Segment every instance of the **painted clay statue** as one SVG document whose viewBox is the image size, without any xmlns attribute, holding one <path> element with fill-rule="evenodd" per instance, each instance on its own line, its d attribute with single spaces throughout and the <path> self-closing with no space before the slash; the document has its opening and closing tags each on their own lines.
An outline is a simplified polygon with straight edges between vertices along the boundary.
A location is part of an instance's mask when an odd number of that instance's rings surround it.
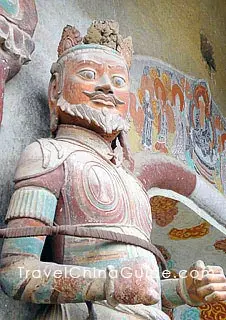
<svg viewBox="0 0 226 320">
<path fill-rule="evenodd" d="M 118 24 L 113 21 L 95 21 L 88 30 L 88 34 L 82 39 L 79 32 L 72 26 L 65 27 L 58 50 L 59 58 L 53 65 L 51 71 L 52 75 L 49 87 L 49 101 L 51 116 L 51 127 L 53 138 L 41 139 L 27 147 L 21 157 L 15 176 L 15 191 L 12 197 L 6 218 L 8 230 L 18 230 L 11 239 L 4 239 L 1 261 L 1 286 L 5 293 L 15 299 L 45 305 L 36 319 L 88 319 L 131 319 L 170 319 L 162 310 L 162 304 L 169 308 L 186 303 L 192 306 L 198 306 L 203 303 L 226 299 L 226 281 L 221 267 L 207 267 L 200 260 L 188 270 L 196 270 L 197 277 L 193 278 L 189 272 L 186 278 L 161 280 L 156 257 L 162 257 L 150 242 L 152 223 L 149 199 L 143 186 L 120 162 L 114 150 L 121 148 L 125 157 L 130 161 L 129 153 L 124 134 L 129 128 L 129 105 L 130 99 L 128 70 L 131 62 L 132 48 L 131 38 L 123 39 L 118 32 Z M 173 175 L 181 174 L 185 182 L 180 185 L 187 197 L 194 193 L 200 199 L 196 186 L 195 174 L 187 171 L 184 167 L 169 161 L 169 166 L 174 165 L 178 170 L 174 170 Z M 161 187 L 161 180 L 156 173 L 161 171 L 146 172 L 147 168 L 163 165 L 158 157 L 140 171 L 141 179 L 146 175 L 146 187 Z M 49 244 L 44 247 L 46 236 L 51 229 L 56 231 Z M 68 235 L 70 227 L 83 233 L 83 237 Z M 32 235 L 32 230 L 40 230 L 32 236 L 22 237 L 18 232 L 26 228 L 26 235 Z M 170 174 L 166 173 L 165 183 L 168 188 L 173 188 L 173 181 L 170 186 Z M 203 277 L 204 271 L 211 272 Z M 147 242 L 147 249 L 141 244 Z M 46 254 L 40 255 L 47 250 Z"/>
</svg>

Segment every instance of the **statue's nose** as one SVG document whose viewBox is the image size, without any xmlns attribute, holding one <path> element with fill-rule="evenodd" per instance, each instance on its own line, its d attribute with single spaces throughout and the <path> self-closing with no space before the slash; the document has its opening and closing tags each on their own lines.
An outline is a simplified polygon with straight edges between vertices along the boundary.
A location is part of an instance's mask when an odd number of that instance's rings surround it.
<svg viewBox="0 0 226 320">
<path fill-rule="evenodd" d="M 113 94 L 113 88 L 110 80 L 108 76 L 107 75 L 103 75 L 99 80 L 95 88 L 95 91 L 100 91 L 104 93 L 105 94 Z"/>
</svg>

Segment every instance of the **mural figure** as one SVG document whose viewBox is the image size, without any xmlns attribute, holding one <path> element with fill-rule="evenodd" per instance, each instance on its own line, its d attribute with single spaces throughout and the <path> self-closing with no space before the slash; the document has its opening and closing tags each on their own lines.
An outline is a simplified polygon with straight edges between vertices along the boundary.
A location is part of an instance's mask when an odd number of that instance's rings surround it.
<svg viewBox="0 0 226 320">
<path fill-rule="evenodd" d="M 68 26 L 64 29 L 58 50 L 59 59 L 51 68 L 52 75 L 49 87 L 49 102 L 51 113 L 51 127 L 53 138 L 41 139 L 27 147 L 22 155 L 15 174 L 15 191 L 12 197 L 6 218 L 8 225 L 0 234 L 5 235 L 1 258 L 1 272 L 0 283 L 5 293 L 16 299 L 45 305 L 36 319 L 87 319 L 126 319 L 145 319 L 168 320 L 169 318 L 161 309 L 162 304 L 169 308 L 186 303 L 192 306 L 199 306 L 205 302 L 226 301 L 225 278 L 221 267 L 207 267 L 200 260 L 190 268 L 186 278 L 160 280 L 159 270 L 156 258 L 163 260 L 161 254 L 150 242 L 152 223 L 149 199 L 145 190 L 153 186 L 171 189 L 179 188 L 179 193 L 192 197 L 198 202 L 209 208 L 215 219 L 225 222 L 213 198 L 202 199 L 202 192 L 214 192 L 192 173 L 176 161 L 158 155 L 153 159 L 143 158 L 148 165 L 141 167 L 140 178 L 144 186 L 121 165 L 114 151 L 115 147 L 121 147 L 125 156 L 129 154 L 125 134 L 129 127 L 128 120 L 130 95 L 128 69 L 130 65 L 132 49 L 131 38 L 123 39 L 118 31 L 118 24 L 113 21 L 94 21 L 83 40 L 75 27 Z M 78 303 L 87 302 L 87 313 L 76 315 Z M 46 235 L 53 235 L 51 247 L 47 247 L 47 258 L 44 259 Z M 219 206 L 224 201 L 215 190 Z M 197 278 L 192 277 L 190 271 L 197 271 Z M 203 277 L 204 270 L 211 272 Z"/>
<path fill-rule="evenodd" d="M 206 118 L 204 121 L 204 126 L 202 129 L 200 122 L 200 110 L 198 109 L 195 114 L 195 127 L 192 133 L 193 133 L 193 141 L 195 145 L 199 148 L 203 157 L 206 158 L 207 156 L 211 157 L 211 151 L 210 146 L 211 138 L 211 134 L 208 120 Z"/>
<path fill-rule="evenodd" d="M 168 153 L 167 144 L 167 139 L 168 129 L 166 113 L 165 107 L 166 101 L 166 95 L 164 86 L 160 79 L 155 79 L 154 87 L 155 89 L 155 95 L 157 99 L 157 108 L 159 124 L 158 133 L 158 137 L 157 141 L 155 145 L 156 150 L 160 150 L 159 151 L 164 153 Z"/>
<path fill-rule="evenodd" d="M 220 162 L 221 176 L 221 180 L 224 193 L 225 195 L 226 193 L 226 141 L 224 141 L 223 150 L 220 156 Z"/>
<path fill-rule="evenodd" d="M 161 111 L 160 122 L 160 131 L 158 137 L 158 142 L 163 146 L 159 149 L 166 153 L 168 153 L 167 146 L 166 148 L 167 138 L 167 132 L 168 134 L 167 125 L 167 119 L 165 110 L 161 107 L 160 106 Z M 161 106 L 161 101 L 160 104 Z"/>
<path fill-rule="evenodd" d="M 144 114 L 145 114 L 143 131 L 142 136 L 142 145 L 146 148 L 151 150 L 152 148 L 152 126 L 154 119 L 153 113 L 152 110 L 150 95 L 150 92 L 147 90 L 145 90 L 144 94 L 142 108 L 143 106 Z"/>
<path fill-rule="evenodd" d="M 214 172 L 216 168 L 217 157 L 215 149 L 216 149 L 216 143 L 215 138 L 216 132 L 213 126 L 211 116 L 212 116 L 211 103 L 207 90 L 204 86 L 200 85 L 195 88 L 194 96 L 195 104 L 193 111 L 193 126 L 191 130 L 192 143 L 194 147 L 193 156 L 194 161 L 197 172 L 202 172 L 203 173 L 206 169 L 206 173 L 204 175 L 206 179 L 214 185 Z"/>
<path fill-rule="evenodd" d="M 185 164 L 186 160 L 185 154 L 186 146 L 186 134 L 185 125 L 183 119 L 183 117 L 178 109 L 177 108 L 175 112 L 176 114 L 176 135 L 173 147 L 172 148 L 172 154 L 175 158 L 184 162 Z"/>
<path fill-rule="evenodd" d="M 186 125 L 184 117 L 184 97 L 182 92 L 178 85 L 174 85 L 172 91 L 173 95 L 174 109 L 176 128 L 176 134 L 173 145 L 171 151 L 173 156 L 177 159 L 182 161 L 186 164 L 186 155 L 185 157 L 186 149 Z"/>
</svg>

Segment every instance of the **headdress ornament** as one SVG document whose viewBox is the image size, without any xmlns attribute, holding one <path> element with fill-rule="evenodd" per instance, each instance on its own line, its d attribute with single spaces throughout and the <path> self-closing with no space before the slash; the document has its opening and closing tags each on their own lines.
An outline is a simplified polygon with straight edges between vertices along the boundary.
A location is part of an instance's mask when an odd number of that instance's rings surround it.
<svg viewBox="0 0 226 320">
<path fill-rule="evenodd" d="M 106 20 L 102 21 L 94 20 L 91 25 L 87 31 L 87 35 L 82 38 L 80 33 L 75 27 L 68 25 L 63 29 L 61 40 L 58 47 L 58 56 L 59 58 L 66 54 L 69 51 L 73 51 L 73 49 L 82 49 L 86 47 L 86 45 L 96 44 L 100 48 L 104 46 L 112 49 L 123 56 L 129 68 L 131 64 L 133 50 L 131 37 L 123 38 L 119 33 L 119 25 L 116 21 L 110 20 Z"/>
</svg>

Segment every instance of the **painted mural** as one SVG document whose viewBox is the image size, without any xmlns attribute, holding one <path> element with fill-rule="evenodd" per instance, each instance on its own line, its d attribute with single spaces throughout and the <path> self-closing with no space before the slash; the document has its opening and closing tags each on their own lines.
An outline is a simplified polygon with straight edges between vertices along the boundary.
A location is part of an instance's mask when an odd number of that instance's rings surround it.
<svg viewBox="0 0 226 320">
<path fill-rule="evenodd" d="M 174 157 L 187 165 L 198 174 L 203 176 L 211 185 L 219 189 L 222 193 L 226 194 L 226 122 L 213 99 L 207 81 L 193 78 L 158 60 L 148 57 L 136 56 L 132 70 L 133 77 L 131 103 L 132 130 L 129 137 L 134 154 L 143 149 L 167 154 Z M 150 201 L 154 223 L 153 232 L 153 240 L 158 246 L 167 261 L 168 268 L 171 272 L 173 277 L 178 277 L 178 272 L 194 261 L 202 258 L 208 264 L 219 264 L 226 268 L 226 240 L 224 235 L 190 209 L 176 200 L 160 196 L 153 196 Z M 219 320 L 226 319 L 226 303 L 220 303 L 209 305 L 207 304 L 199 308 L 184 306 L 179 307 L 169 314 L 173 320 Z"/>
<path fill-rule="evenodd" d="M 166 153 L 182 161 L 199 174 L 203 175 L 208 181 L 222 191 L 226 192 L 226 122 L 212 98 L 207 82 L 192 78 L 161 63 L 155 60 L 148 65 L 144 66 L 140 81 L 140 85 L 137 91 L 136 105 L 131 110 L 134 125 L 136 130 L 142 137 L 141 142 L 143 147 L 152 151 Z M 143 118 L 143 127 L 141 132 L 140 118 Z"/>
</svg>

